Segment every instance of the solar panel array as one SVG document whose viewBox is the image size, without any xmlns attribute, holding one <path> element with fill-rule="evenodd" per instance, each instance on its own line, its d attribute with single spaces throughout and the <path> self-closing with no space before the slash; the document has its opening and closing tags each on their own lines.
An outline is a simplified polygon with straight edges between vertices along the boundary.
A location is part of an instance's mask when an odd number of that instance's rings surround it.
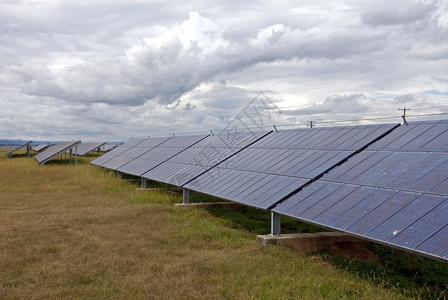
<svg viewBox="0 0 448 300">
<path fill-rule="evenodd" d="M 146 139 L 135 139 L 127 142 L 123 144 L 116 148 L 115 148 L 96 159 L 90 162 L 90 163 L 95 165 L 102 166 L 110 160 L 116 157 L 122 153 L 132 148 L 145 140 Z"/>
<path fill-rule="evenodd" d="M 237 153 L 252 143 L 270 133 L 268 132 L 252 132 L 248 133 L 240 133 L 222 134 L 208 137 L 195 144 L 169 159 L 163 163 L 147 172 L 142 175 L 145 178 L 179 186 L 181 186 L 194 179 L 198 176 L 209 170 L 216 165 Z"/>
<path fill-rule="evenodd" d="M 95 143 L 81 143 L 77 145 L 77 154 L 80 156 L 85 156 L 94 151 L 97 150 L 103 146 L 107 142 L 99 142 Z"/>
<path fill-rule="evenodd" d="M 75 141 L 71 142 L 62 142 L 55 145 L 47 149 L 46 150 L 35 155 L 34 158 L 42 165 L 49 161 L 50 160 L 62 154 L 67 150 L 72 148 L 72 149 L 80 143 L 80 141 Z M 74 149 L 73 152 L 74 154 Z"/>
<path fill-rule="evenodd" d="M 118 171 L 129 174 L 139 176 L 158 166 L 164 162 L 205 138 L 207 136 L 188 136 L 184 137 L 174 137 L 164 141 L 161 143 L 153 147 L 147 147 L 146 151 L 133 152 L 133 159 L 127 163 L 118 168 Z M 142 146 L 143 143 L 138 146 Z"/>
<path fill-rule="evenodd" d="M 339 230 L 398 247 L 448 260 L 448 180 L 447 176 L 448 166 L 448 121 L 409 123 L 409 126 L 401 126 L 380 140 L 288 199 L 273 209 L 274 212 Z"/>
<path fill-rule="evenodd" d="M 446 213 L 448 206 L 448 121 L 409 123 L 409 127 L 395 124 L 288 130 L 278 132 L 264 132 L 178 138 L 135 140 L 122 145 L 92 162 L 97 165 L 146 178 L 179 186 L 295 218 L 444 260 L 448 260 L 448 218 Z"/>
<path fill-rule="evenodd" d="M 13 155 L 14 153 L 23 148 L 31 145 L 32 141 L 29 141 L 17 147 L 11 151 L 6 154 L 6 157 L 9 157 Z"/>
<path fill-rule="evenodd" d="M 170 138 L 148 138 L 139 143 L 104 163 L 102 166 L 106 168 L 111 169 L 117 170 L 124 165 L 155 147 L 156 147 L 169 139 Z"/>
<path fill-rule="evenodd" d="M 239 153 L 184 186 L 187 188 L 233 201 L 263 209 L 269 209 L 291 193 L 301 188 L 334 166 L 339 164 L 351 155 L 369 143 L 379 138 L 398 125 L 370 125 L 372 126 L 339 127 L 329 128 L 286 130 L 271 134 L 251 145 Z"/>
</svg>

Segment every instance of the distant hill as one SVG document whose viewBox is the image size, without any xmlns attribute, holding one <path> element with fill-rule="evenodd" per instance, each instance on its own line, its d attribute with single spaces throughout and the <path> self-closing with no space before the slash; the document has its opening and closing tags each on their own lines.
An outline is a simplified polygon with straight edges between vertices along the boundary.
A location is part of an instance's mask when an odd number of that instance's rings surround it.
<svg viewBox="0 0 448 300">
<path fill-rule="evenodd" d="M 24 144 L 24 143 L 29 142 L 29 140 L 13 139 L 0 139 L 0 145 L 7 146 L 18 146 Z M 51 144 L 55 144 L 59 142 L 57 141 L 33 141 L 32 145 Z"/>
<path fill-rule="evenodd" d="M 0 146 L 18 146 L 30 141 L 31 140 L 13 139 L 0 139 Z M 60 142 L 61 141 L 33 141 L 32 146 L 47 144 L 56 144 Z M 118 145 L 124 143 L 122 142 L 107 142 L 107 144 L 114 145 Z M 97 141 L 100 142 L 101 142 L 101 140 Z"/>
</svg>

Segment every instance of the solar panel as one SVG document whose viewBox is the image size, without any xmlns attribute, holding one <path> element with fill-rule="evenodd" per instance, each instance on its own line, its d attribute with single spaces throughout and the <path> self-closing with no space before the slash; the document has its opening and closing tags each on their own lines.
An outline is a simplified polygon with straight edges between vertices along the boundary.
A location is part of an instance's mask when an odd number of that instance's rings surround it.
<svg viewBox="0 0 448 300">
<path fill-rule="evenodd" d="M 46 150 L 35 155 L 34 158 L 42 165 L 61 154 L 62 154 L 67 150 L 72 148 L 72 149 L 80 143 L 80 141 L 73 141 L 71 142 L 62 142 L 55 145 L 47 149 Z M 73 152 L 74 154 L 74 149 Z"/>
<path fill-rule="evenodd" d="M 213 136 L 209 136 L 167 160 L 158 166 L 141 175 L 145 178 L 175 185 L 181 186 L 210 169 L 217 164 L 227 159 L 240 151 L 252 143 L 270 133 L 268 132 L 249 132 L 245 133 L 225 133 Z"/>
<path fill-rule="evenodd" d="M 417 252 L 444 260 L 448 260 L 448 214 L 448 180 L 447 176 L 448 164 L 448 121 L 411 122 L 406 126 L 401 126 L 319 179 L 284 201 L 273 209 L 274 212 L 342 231 L 411 251 Z"/>
<path fill-rule="evenodd" d="M 131 144 L 129 147 L 125 144 L 119 148 L 123 148 L 123 146 L 128 147 L 125 151 L 123 151 L 116 156 L 101 165 L 103 167 L 114 170 L 118 170 L 122 166 L 145 153 L 151 149 L 161 144 L 170 139 L 168 136 L 164 138 L 150 138 L 140 141 L 142 142 Z"/>
<path fill-rule="evenodd" d="M 107 162 L 112 159 L 124 152 L 144 141 L 146 139 L 135 139 L 127 142 L 119 146 L 90 162 L 90 164 L 101 166 L 102 166 Z"/>
<path fill-rule="evenodd" d="M 21 149 L 25 147 L 29 147 L 31 145 L 32 141 L 29 141 L 17 147 L 11 151 L 6 154 L 6 158 L 7 156 L 8 158 L 14 154 L 16 152 Z"/>
<path fill-rule="evenodd" d="M 140 176 L 145 173 L 154 168 L 160 164 L 176 155 L 205 138 L 207 136 L 186 136 L 182 137 L 174 137 L 169 139 L 163 143 L 153 148 L 149 148 L 143 153 L 127 163 L 118 168 L 118 171 L 129 174 Z"/>
<path fill-rule="evenodd" d="M 368 144 L 395 128 L 396 124 L 387 125 L 351 126 L 323 128 L 286 130 L 270 134 L 263 138 L 214 168 L 188 183 L 183 187 L 262 209 L 269 209 L 274 206 L 285 197 L 301 188 L 333 167 L 336 166 Z"/>
<path fill-rule="evenodd" d="M 38 145 L 33 147 L 32 150 L 38 152 L 39 152 L 50 146 L 51 145 L 45 144 L 41 144 L 43 145 Z"/>
<path fill-rule="evenodd" d="M 81 143 L 77 145 L 77 149 L 79 157 L 80 156 L 85 156 L 92 152 L 101 148 L 107 142 L 99 142 L 95 143 Z"/>
<path fill-rule="evenodd" d="M 107 152 L 119 146 L 120 145 L 112 144 L 107 144 L 103 145 L 100 151 L 105 152 Z"/>
</svg>

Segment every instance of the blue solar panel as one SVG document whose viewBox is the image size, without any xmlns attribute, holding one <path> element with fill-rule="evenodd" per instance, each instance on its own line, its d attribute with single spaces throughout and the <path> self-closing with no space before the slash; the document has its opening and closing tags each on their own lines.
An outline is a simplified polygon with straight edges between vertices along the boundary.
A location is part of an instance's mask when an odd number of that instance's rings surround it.
<svg viewBox="0 0 448 300">
<path fill-rule="evenodd" d="M 44 144 L 40 145 L 32 147 L 32 150 L 38 152 L 39 152 L 50 146 L 49 144 Z"/>
<path fill-rule="evenodd" d="M 168 140 L 170 138 L 150 138 L 146 139 L 139 142 L 136 142 L 128 147 L 127 143 L 119 148 L 123 148 L 127 147 L 126 151 L 123 151 L 113 158 L 102 164 L 103 167 L 114 170 L 117 170 L 124 165 L 128 163 L 134 159 L 139 157 L 150 150 L 160 145 Z"/>
<path fill-rule="evenodd" d="M 118 170 L 121 172 L 134 175 L 139 176 L 151 169 L 155 167 L 165 160 L 178 153 L 179 149 L 175 148 L 167 149 L 154 148 L 122 166 Z"/>
<path fill-rule="evenodd" d="M 101 166 L 106 163 L 110 160 L 116 157 L 135 146 L 144 141 L 144 139 L 138 139 L 134 140 L 131 140 L 119 146 L 104 154 L 98 158 L 90 162 L 90 164 Z"/>
<path fill-rule="evenodd" d="M 42 165 L 49 161 L 50 160 L 64 153 L 66 150 L 71 149 L 73 150 L 72 153 L 75 154 L 75 147 L 81 142 L 79 141 L 75 141 L 73 142 L 62 142 L 55 145 L 47 149 L 46 150 L 35 155 L 34 158 Z"/>
<path fill-rule="evenodd" d="M 246 133 L 221 134 L 214 136 L 210 136 L 200 141 L 187 149 L 172 157 L 165 162 L 143 174 L 144 178 L 181 186 L 192 180 L 196 177 L 210 169 L 217 164 L 225 160 L 234 155 L 255 141 L 263 137 L 268 132 L 250 132 Z"/>
<path fill-rule="evenodd" d="M 187 188 L 259 208 L 268 209 L 287 196 L 342 162 L 361 148 L 385 134 L 397 125 L 350 126 L 329 128 L 286 130 L 268 135 L 194 180 L 184 185 Z M 365 144 L 359 143 L 359 140 L 364 140 Z M 368 135 L 370 140 L 365 139 Z"/>
<path fill-rule="evenodd" d="M 389 218 L 396 213 L 401 209 L 419 197 L 419 195 L 415 193 L 411 193 L 399 192 L 393 196 L 382 203 L 374 209 L 370 211 L 361 218 L 355 223 L 348 227 L 347 230 L 354 233 L 365 236 L 373 229 L 382 224 Z"/>
<path fill-rule="evenodd" d="M 430 192 L 437 194 L 444 195 L 448 194 L 448 178 L 443 180 L 442 180 L 439 184 L 431 189 Z"/>
<path fill-rule="evenodd" d="M 413 224 L 417 220 L 439 205 L 444 201 L 443 197 L 428 195 L 420 195 L 407 205 L 400 206 L 400 210 L 394 214 L 380 225 L 375 228 L 370 230 L 367 234 L 368 236 L 379 240 L 388 241 L 390 240 L 403 230 Z M 399 194 L 401 200 L 403 198 L 401 194 Z"/>
<path fill-rule="evenodd" d="M 358 186 L 345 184 L 337 184 L 337 190 L 328 196 L 331 201 L 330 205 L 326 204 L 325 201 L 317 202 L 323 204 L 321 209 L 315 214 L 309 217 L 321 224 L 329 224 L 332 226 L 343 226 L 348 227 L 353 223 L 369 208 L 378 206 L 392 195 L 377 189 L 371 188 L 358 188 Z M 327 188 L 323 184 L 322 189 Z"/>
<path fill-rule="evenodd" d="M 429 239 L 435 234 L 442 228 L 448 224 L 448 217 L 447 213 L 448 209 L 448 201 L 442 197 L 439 197 L 441 201 L 440 205 L 436 206 L 420 218 L 416 218 L 414 222 L 409 226 L 399 232 L 401 234 L 396 234 L 389 242 L 394 244 L 401 245 L 406 248 L 415 249 Z"/>
<path fill-rule="evenodd" d="M 282 202 L 273 209 L 274 212 L 357 235 L 408 250 L 443 259 L 448 255 L 448 218 L 446 213 L 448 208 L 448 156 L 447 141 L 448 121 L 410 122 L 408 126 L 401 126 L 368 147 L 325 175 Z"/>
<path fill-rule="evenodd" d="M 81 143 L 77 145 L 77 154 L 80 156 L 85 156 L 94 151 L 97 150 L 103 146 L 107 142 L 99 142 L 95 143 Z"/>
<path fill-rule="evenodd" d="M 140 176 L 145 173 L 171 158 L 186 150 L 191 146 L 206 138 L 206 136 L 187 136 L 183 137 L 177 137 L 171 138 L 160 144 L 155 146 L 151 149 L 145 148 L 145 151 L 142 151 L 140 155 L 136 155 L 135 158 L 118 168 L 119 171 L 125 173 Z"/>
<path fill-rule="evenodd" d="M 27 146 L 30 146 L 32 142 L 33 141 L 29 141 L 17 147 L 11 151 L 6 154 L 6 157 L 10 157 L 11 156 L 17 151 Z"/>
<path fill-rule="evenodd" d="M 448 260 L 448 244 L 446 240 L 448 235 L 448 226 L 446 225 L 436 233 L 424 242 L 415 248 L 416 250 L 425 253 L 433 254 L 445 259 Z"/>
</svg>

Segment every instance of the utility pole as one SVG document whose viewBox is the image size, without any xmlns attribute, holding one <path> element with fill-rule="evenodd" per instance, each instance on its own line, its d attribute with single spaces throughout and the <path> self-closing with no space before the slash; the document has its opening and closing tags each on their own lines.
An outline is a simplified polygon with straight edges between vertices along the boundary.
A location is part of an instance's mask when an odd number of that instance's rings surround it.
<svg viewBox="0 0 448 300">
<path fill-rule="evenodd" d="M 406 116 L 406 112 L 407 110 L 411 110 L 411 108 L 407 108 L 405 107 L 402 109 L 398 108 L 398 110 L 402 110 L 403 112 L 403 116 L 405 119 Z"/>
<path fill-rule="evenodd" d="M 406 125 L 408 125 L 406 119 L 406 112 L 407 110 L 411 110 L 411 108 L 407 108 L 405 107 L 401 109 L 399 107 L 398 110 L 402 110 L 403 112 L 403 113 L 402 117 L 405 124 Z"/>
<path fill-rule="evenodd" d="M 315 127 L 315 121 L 308 121 L 308 123 L 307 127 L 311 128 Z"/>
</svg>

